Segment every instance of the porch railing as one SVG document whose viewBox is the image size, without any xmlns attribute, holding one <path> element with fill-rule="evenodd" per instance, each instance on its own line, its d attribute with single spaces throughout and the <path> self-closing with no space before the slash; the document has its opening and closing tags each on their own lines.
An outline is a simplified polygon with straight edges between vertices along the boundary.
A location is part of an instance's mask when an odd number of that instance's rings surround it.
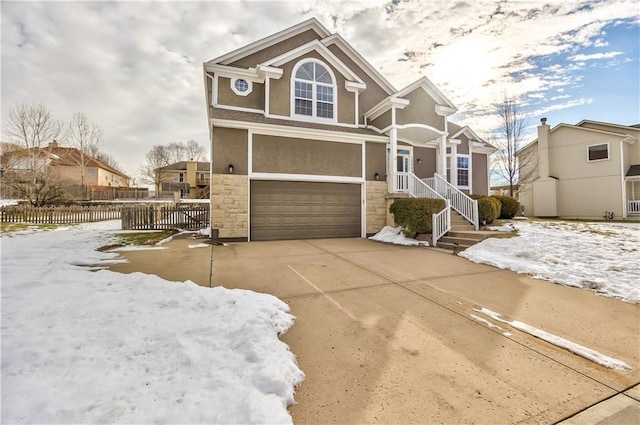
<svg viewBox="0 0 640 425">
<path fill-rule="evenodd" d="M 451 210 L 449 201 L 445 200 L 446 205 L 444 209 L 438 213 L 432 215 L 432 244 L 434 247 L 437 246 L 437 241 L 441 238 L 448 232 L 451 230 L 451 219 L 450 215 Z"/>
<path fill-rule="evenodd" d="M 475 226 L 475 230 L 479 230 L 478 206 L 477 201 L 472 199 L 467 195 L 438 174 L 434 174 L 434 177 L 422 179 L 423 182 L 442 197 L 449 200 L 451 203 L 451 207 L 459 213 Z"/>
<path fill-rule="evenodd" d="M 631 214 L 640 214 L 640 200 L 630 200 L 632 201 L 628 201 L 628 213 Z"/>
<path fill-rule="evenodd" d="M 410 196 L 418 198 L 425 198 L 446 199 L 430 187 L 413 173 L 409 172 L 397 172 L 392 180 L 394 184 L 393 192 L 398 193 L 408 193 Z"/>
</svg>

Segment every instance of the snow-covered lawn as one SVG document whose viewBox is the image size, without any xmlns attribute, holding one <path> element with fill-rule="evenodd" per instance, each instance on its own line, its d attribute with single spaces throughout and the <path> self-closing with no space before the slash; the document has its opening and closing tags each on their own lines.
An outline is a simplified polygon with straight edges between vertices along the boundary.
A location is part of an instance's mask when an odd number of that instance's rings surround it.
<svg viewBox="0 0 640 425">
<path fill-rule="evenodd" d="M 407 238 L 402 232 L 401 228 L 397 227 L 385 226 L 381 231 L 374 235 L 369 238 L 369 239 L 381 242 L 390 243 L 399 245 L 412 246 L 429 246 L 429 243 L 425 241 L 420 241 L 411 238 Z"/>
<path fill-rule="evenodd" d="M 632 303 L 640 303 L 640 223 L 587 223 L 560 221 L 527 221 L 517 220 L 512 223 L 520 236 L 506 239 L 490 238 L 465 250 L 459 255 L 473 261 L 532 275 L 533 277 L 564 285 L 591 289 L 602 295 L 619 298 Z M 502 230 L 511 230 L 510 226 L 503 226 Z"/>
<path fill-rule="evenodd" d="M 275 297 L 249 291 L 202 287 L 190 282 L 176 283 L 140 273 L 120 274 L 94 267 L 114 260 L 117 254 L 96 252 L 97 247 L 112 243 L 111 235 L 120 225 L 115 221 L 41 231 L 28 230 L 3 236 L 1 243 L 2 273 L 2 423 L 11 423 L 292 423 L 286 407 L 293 402 L 294 386 L 304 379 L 293 354 L 277 336 L 292 327 L 294 318 L 288 312 L 288 306 Z"/>
</svg>

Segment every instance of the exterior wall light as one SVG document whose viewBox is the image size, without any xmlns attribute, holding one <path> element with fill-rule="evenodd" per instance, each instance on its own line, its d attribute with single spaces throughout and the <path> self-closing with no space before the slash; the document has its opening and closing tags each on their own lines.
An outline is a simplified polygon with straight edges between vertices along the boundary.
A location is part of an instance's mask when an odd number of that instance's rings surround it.
<svg viewBox="0 0 640 425">
<path fill-rule="evenodd" d="M 376 172 L 374 176 L 375 180 L 379 180 L 380 178 L 380 174 Z"/>
<path fill-rule="evenodd" d="M 422 163 L 422 159 L 420 158 L 418 158 L 417 161 L 418 164 L 421 164 Z"/>
<path fill-rule="evenodd" d="M 229 173 L 232 174 L 233 174 L 234 170 L 234 168 L 233 164 L 229 164 L 228 169 Z"/>
</svg>

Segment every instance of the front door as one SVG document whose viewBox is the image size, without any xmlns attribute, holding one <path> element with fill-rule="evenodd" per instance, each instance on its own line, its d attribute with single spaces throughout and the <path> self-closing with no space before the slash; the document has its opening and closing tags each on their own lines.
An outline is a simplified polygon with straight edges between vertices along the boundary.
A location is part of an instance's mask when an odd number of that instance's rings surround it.
<svg viewBox="0 0 640 425">
<path fill-rule="evenodd" d="M 410 151 L 406 149 L 398 149 L 397 162 L 397 172 L 411 172 L 410 165 Z"/>
</svg>

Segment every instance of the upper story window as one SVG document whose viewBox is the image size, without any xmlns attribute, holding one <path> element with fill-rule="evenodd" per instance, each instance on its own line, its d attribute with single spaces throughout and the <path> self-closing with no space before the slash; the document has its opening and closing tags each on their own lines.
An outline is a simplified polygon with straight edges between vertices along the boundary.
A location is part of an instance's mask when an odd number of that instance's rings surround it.
<svg viewBox="0 0 640 425">
<path fill-rule="evenodd" d="M 465 187 L 469 187 L 469 155 L 457 155 L 457 172 L 458 186 Z"/>
<path fill-rule="evenodd" d="M 179 173 L 179 182 L 182 183 L 184 182 L 184 173 Z"/>
<path fill-rule="evenodd" d="M 335 99 L 336 92 L 335 79 L 330 69 L 324 64 L 314 61 L 307 61 L 299 64 L 294 68 L 293 89 L 293 105 L 294 115 L 316 118 L 335 121 L 336 102 Z"/>
<path fill-rule="evenodd" d="M 601 144 L 592 145 L 588 146 L 588 161 L 592 161 L 605 160 L 609 159 L 609 143 L 605 143 Z"/>
<path fill-rule="evenodd" d="M 246 79 L 232 78 L 231 81 L 231 88 L 234 93 L 240 96 L 246 96 L 252 92 L 252 82 L 245 80 Z"/>
</svg>

